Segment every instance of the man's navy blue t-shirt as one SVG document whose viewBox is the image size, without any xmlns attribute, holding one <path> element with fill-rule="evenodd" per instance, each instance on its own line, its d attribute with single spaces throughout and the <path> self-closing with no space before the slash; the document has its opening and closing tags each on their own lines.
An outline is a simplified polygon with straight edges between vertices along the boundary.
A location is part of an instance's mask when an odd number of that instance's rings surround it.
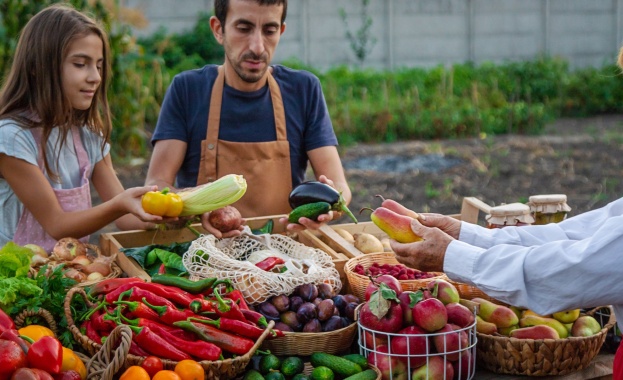
<svg viewBox="0 0 623 380">
<path fill-rule="evenodd" d="M 201 141 L 206 139 L 207 122 L 212 88 L 218 73 L 216 65 L 208 65 L 202 68 L 183 72 L 175 76 L 165 96 L 152 140 L 153 145 L 159 140 L 174 139 L 186 142 L 188 146 L 182 166 L 177 175 L 177 187 L 191 187 L 196 185 L 201 155 Z M 312 73 L 275 65 L 272 74 L 280 88 L 285 109 L 287 134 L 290 145 L 290 154 L 293 188 L 304 180 L 308 160 L 307 151 L 326 146 L 336 146 L 337 142 L 319 80 Z M 274 116 L 271 96 L 267 85 L 259 90 L 251 92 L 239 91 L 225 84 L 223 94 L 219 139 L 227 141 L 246 142 L 263 142 L 276 140 Z"/>
</svg>

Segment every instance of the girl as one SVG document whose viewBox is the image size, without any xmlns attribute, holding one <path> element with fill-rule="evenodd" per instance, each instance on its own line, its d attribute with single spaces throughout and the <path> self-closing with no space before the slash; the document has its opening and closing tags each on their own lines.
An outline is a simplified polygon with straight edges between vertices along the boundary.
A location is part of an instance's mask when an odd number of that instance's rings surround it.
<svg viewBox="0 0 623 380">
<path fill-rule="evenodd" d="M 32 18 L 23 29 L 17 45 L 12 66 L 0 94 L 0 211 L 0 246 L 11 240 L 21 245 L 29 243 L 38 244 L 49 252 L 59 238 L 74 237 L 88 240 L 88 235 L 114 221 L 119 229 L 148 227 L 148 222 L 159 222 L 163 218 L 143 212 L 140 200 L 142 195 L 156 187 L 138 187 L 124 190 L 112 166 L 108 143 L 111 129 L 111 121 L 106 89 L 110 71 L 110 53 L 105 32 L 94 20 L 66 5 L 57 4 L 44 9 Z M 104 202 L 96 207 L 91 206 L 90 181 Z"/>
</svg>

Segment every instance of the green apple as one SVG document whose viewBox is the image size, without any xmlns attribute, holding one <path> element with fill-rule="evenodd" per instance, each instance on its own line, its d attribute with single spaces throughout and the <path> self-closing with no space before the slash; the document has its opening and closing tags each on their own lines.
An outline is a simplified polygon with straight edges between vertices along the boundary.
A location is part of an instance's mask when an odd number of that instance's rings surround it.
<svg viewBox="0 0 623 380">
<path fill-rule="evenodd" d="M 577 320 L 580 314 L 580 309 L 573 309 L 575 310 L 560 311 L 562 312 L 553 313 L 552 316 L 555 319 L 565 324 L 568 323 L 572 323 L 576 320 Z"/>
</svg>

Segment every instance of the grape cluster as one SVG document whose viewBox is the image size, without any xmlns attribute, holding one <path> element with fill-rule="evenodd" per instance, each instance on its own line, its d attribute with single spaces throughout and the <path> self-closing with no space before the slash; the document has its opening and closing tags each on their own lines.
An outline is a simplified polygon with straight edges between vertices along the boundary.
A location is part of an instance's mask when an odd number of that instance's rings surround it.
<svg viewBox="0 0 623 380">
<path fill-rule="evenodd" d="M 409 268 L 401 264 L 387 264 L 389 263 L 381 264 L 376 262 L 366 269 L 362 264 L 358 264 L 353 268 L 353 272 L 365 276 L 371 276 L 375 277 L 380 275 L 387 274 L 392 276 L 399 280 L 408 280 L 423 279 L 435 277 L 435 274 L 418 270 L 417 269 Z"/>
</svg>

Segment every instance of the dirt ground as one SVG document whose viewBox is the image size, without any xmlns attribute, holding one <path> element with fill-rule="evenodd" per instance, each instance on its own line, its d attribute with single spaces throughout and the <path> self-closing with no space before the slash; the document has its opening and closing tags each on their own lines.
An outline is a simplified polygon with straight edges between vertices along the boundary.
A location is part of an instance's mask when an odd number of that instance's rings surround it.
<svg viewBox="0 0 623 380">
<path fill-rule="evenodd" d="M 357 145 L 341 149 L 341 155 L 353 196 L 350 207 L 356 214 L 363 207 L 376 207 L 381 203 L 376 194 L 396 200 L 416 211 L 449 214 L 460 213 L 463 197 L 475 197 L 492 206 L 512 202 L 527 202 L 529 195 L 560 193 L 566 194 L 571 208 L 570 216 L 602 206 L 623 195 L 623 115 L 609 115 L 583 119 L 561 119 L 547 126 L 543 134 L 538 136 L 512 135 L 453 140 L 417 141 L 391 144 Z M 148 163 L 138 165 L 117 167 L 119 177 L 126 188 L 143 184 Z M 369 221 L 369 212 L 360 214 L 360 221 Z M 110 226 L 99 232 L 115 231 L 114 227 Z M 96 233 L 91 239 L 95 243 L 99 237 Z M 344 218 L 337 223 L 349 223 L 348 219 Z"/>
</svg>

